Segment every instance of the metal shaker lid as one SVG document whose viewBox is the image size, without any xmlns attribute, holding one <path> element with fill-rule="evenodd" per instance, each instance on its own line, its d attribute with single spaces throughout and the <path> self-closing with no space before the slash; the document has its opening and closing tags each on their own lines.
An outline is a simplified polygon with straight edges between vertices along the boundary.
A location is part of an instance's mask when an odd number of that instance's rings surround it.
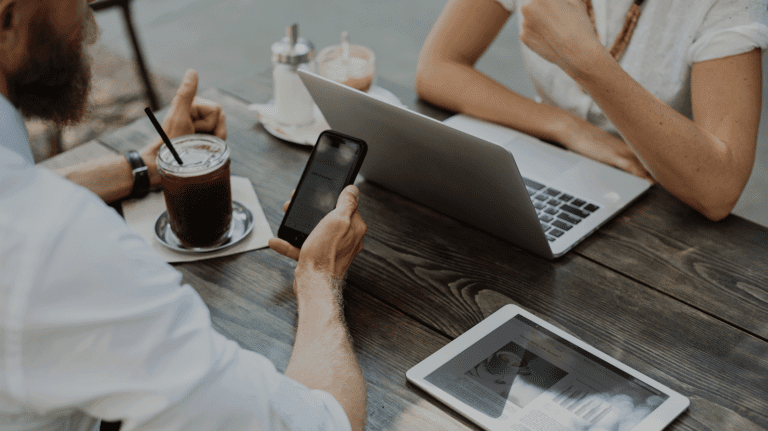
<svg viewBox="0 0 768 431">
<path fill-rule="evenodd" d="M 294 65 L 311 62 L 314 57 L 314 47 L 311 41 L 298 37 L 298 24 L 294 23 L 293 25 L 286 28 L 286 36 L 279 41 L 274 43 L 271 48 L 272 52 L 272 57 L 275 62 Z"/>
</svg>

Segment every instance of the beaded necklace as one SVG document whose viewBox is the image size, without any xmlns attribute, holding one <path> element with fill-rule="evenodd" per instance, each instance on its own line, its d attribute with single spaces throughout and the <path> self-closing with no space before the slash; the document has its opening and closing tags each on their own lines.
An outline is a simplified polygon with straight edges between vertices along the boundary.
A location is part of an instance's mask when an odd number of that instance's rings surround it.
<svg viewBox="0 0 768 431">
<path fill-rule="evenodd" d="M 634 0 L 634 1 L 626 15 L 623 27 L 617 37 L 609 51 L 612 56 L 618 61 L 626 48 L 631 38 L 641 11 L 641 7 L 645 0 Z M 585 3 L 590 20 L 597 34 L 597 29 L 594 10 L 591 0 L 581 0 Z"/>
</svg>

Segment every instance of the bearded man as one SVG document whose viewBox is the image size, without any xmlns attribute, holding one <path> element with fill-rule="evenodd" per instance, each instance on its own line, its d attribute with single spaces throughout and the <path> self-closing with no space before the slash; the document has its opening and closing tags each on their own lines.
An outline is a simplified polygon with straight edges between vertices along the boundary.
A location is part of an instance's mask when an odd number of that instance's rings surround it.
<svg viewBox="0 0 768 431">
<path fill-rule="evenodd" d="M 351 185 L 341 194 L 336 209 L 317 226 L 300 251 L 282 240 L 272 239 L 269 247 L 298 261 L 294 283 L 299 312 L 295 347 L 285 374 L 278 373 L 271 362 L 259 354 L 245 350 L 212 329 L 208 309 L 190 285 L 181 285 L 181 274 L 165 263 L 104 201 L 142 195 L 159 179 L 154 161 L 160 142 L 133 153 L 106 158 L 62 172 L 67 179 L 34 164 L 22 115 L 40 117 L 64 125 L 77 122 L 84 115 L 90 75 L 85 45 L 94 41 L 98 32 L 86 0 L 0 0 L 0 430 L 91 430 L 99 427 L 100 419 L 122 422 L 121 430 L 298 429 L 307 430 L 364 429 L 366 388 L 344 324 L 339 284 L 362 245 L 366 227 L 357 210 L 357 189 Z M 196 98 L 197 76 L 191 69 L 185 76 L 163 124 L 169 137 L 205 131 L 226 138 L 225 120 L 219 105 Z M 130 161 L 147 165 L 150 179 L 134 177 Z"/>
</svg>

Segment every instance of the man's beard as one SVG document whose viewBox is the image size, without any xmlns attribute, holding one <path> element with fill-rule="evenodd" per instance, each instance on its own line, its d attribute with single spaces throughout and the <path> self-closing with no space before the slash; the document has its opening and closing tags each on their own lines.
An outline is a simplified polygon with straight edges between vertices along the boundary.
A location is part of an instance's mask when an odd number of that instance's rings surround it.
<svg viewBox="0 0 768 431">
<path fill-rule="evenodd" d="M 86 26 L 75 41 L 69 43 L 61 36 L 57 34 L 47 17 L 31 23 L 28 58 L 20 68 L 7 76 L 9 99 L 20 111 L 25 116 L 51 120 L 60 125 L 71 125 L 82 119 L 86 112 L 86 102 L 91 80 L 90 59 L 84 48 L 84 42 L 92 43 L 96 36 L 92 12 L 90 10 Z"/>
</svg>

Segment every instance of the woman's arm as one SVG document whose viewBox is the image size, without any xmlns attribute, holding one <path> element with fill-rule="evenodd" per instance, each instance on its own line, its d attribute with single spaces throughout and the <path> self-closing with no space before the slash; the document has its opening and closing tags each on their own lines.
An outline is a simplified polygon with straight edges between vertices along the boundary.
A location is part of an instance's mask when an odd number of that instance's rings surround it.
<svg viewBox="0 0 768 431">
<path fill-rule="evenodd" d="M 543 139 L 558 142 L 572 150 L 645 178 L 650 177 L 632 151 L 624 142 L 581 119 L 559 108 L 535 102 L 513 91 L 474 68 L 474 64 L 486 50 L 512 14 L 495 0 L 450 0 L 432 29 L 422 49 L 417 70 L 416 89 L 420 98 L 447 109 L 495 122 Z"/>
<path fill-rule="evenodd" d="M 565 71 L 587 91 L 621 133 L 655 179 L 675 196 L 710 219 L 716 221 L 725 218 L 735 205 L 747 181 L 753 165 L 761 105 L 761 54 L 759 50 L 724 58 L 694 64 L 692 71 L 692 85 L 693 121 L 678 113 L 645 89 L 625 72 L 596 38 L 581 0 L 528 0 L 521 10 L 524 18 L 520 39 L 530 48 Z"/>
</svg>

